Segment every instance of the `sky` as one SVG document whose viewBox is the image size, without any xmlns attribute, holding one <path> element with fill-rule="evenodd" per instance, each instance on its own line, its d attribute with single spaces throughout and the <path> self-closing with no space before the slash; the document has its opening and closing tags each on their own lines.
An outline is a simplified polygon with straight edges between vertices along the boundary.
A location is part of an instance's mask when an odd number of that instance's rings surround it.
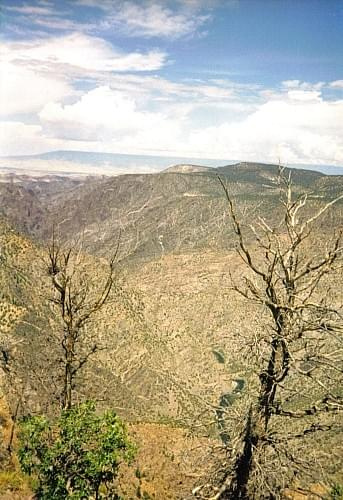
<svg viewBox="0 0 343 500">
<path fill-rule="evenodd" d="M 248 161 L 343 165 L 343 0 L 338 0 L 2 0 L 0 9 L 0 155 L 36 154 L 56 150 L 73 150 L 102 152 L 183 156 Z"/>
</svg>

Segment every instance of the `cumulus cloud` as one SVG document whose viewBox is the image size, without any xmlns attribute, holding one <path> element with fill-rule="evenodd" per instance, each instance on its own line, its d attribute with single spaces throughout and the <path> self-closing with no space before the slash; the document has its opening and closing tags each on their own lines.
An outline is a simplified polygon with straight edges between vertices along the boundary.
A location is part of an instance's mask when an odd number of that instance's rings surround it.
<svg viewBox="0 0 343 500">
<path fill-rule="evenodd" d="M 279 158 L 286 163 L 304 163 L 343 164 L 343 139 L 341 132 L 343 125 L 343 100 L 325 100 L 318 91 L 294 89 L 268 95 L 238 116 L 228 109 L 222 123 L 210 126 L 191 119 L 191 112 L 194 108 L 191 104 L 183 105 L 176 101 L 169 106 L 159 107 L 153 112 L 149 95 L 142 99 L 127 92 L 102 85 L 85 93 L 70 105 L 57 101 L 47 103 L 39 114 L 40 125 L 26 125 L 22 123 L 8 124 L 2 136 L 6 152 L 18 152 L 17 137 L 20 137 L 21 152 L 31 152 L 33 147 L 43 150 L 63 148 L 116 152 L 169 154 L 191 156 L 276 162 Z M 209 115 L 212 109 L 207 107 Z M 228 103 L 233 96 L 228 96 Z"/>
<path fill-rule="evenodd" d="M 122 135 L 131 134 L 144 129 L 150 130 L 163 120 L 163 115 L 157 112 L 153 113 L 145 111 L 139 111 L 134 100 L 119 92 L 111 90 L 108 86 L 102 86 L 85 93 L 76 103 L 69 105 L 63 105 L 59 103 L 48 103 L 39 114 L 41 121 L 50 134 L 69 139 L 80 140 L 110 140 L 115 132 Z"/>
<path fill-rule="evenodd" d="M 18 154 L 45 151 L 52 149 L 73 149 L 120 152 L 168 154 L 218 158 L 275 161 L 280 157 L 282 162 L 343 164 L 343 99 L 325 99 L 327 90 L 343 88 L 341 79 L 326 85 L 321 82 L 311 83 L 294 80 L 283 81 L 277 89 L 252 88 L 223 80 L 172 81 L 157 75 L 143 72 L 161 68 L 166 63 L 166 55 L 159 51 L 122 53 L 105 40 L 76 32 L 68 35 L 23 42 L 3 43 L 1 49 L 1 71 L 5 77 L 1 79 L 0 95 L 1 113 L 5 117 L 0 138 L 3 154 Z M 73 87 L 77 79 L 81 80 L 81 87 Z M 88 86 L 83 86 L 86 77 Z M 28 115 L 26 124 L 23 115 Z"/>
<path fill-rule="evenodd" d="M 66 96 L 71 96 L 74 92 L 71 86 L 66 81 L 46 75 L 35 72 L 22 66 L 7 62 L 3 62 L 0 67 L 3 77 L 0 81 L 0 115 L 25 114 L 40 111 L 44 105 L 48 102 L 62 99 Z"/>
<path fill-rule="evenodd" d="M 177 105 L 165 108 L 163 113 L 143 110 L 134 99 L 122 92 L 116 91 L 107 86 L 101 86 L 89 92 L 72 105 L 63 105 L 59 103 L 52 103 L 46 106 L 40 114 L 43 130 L 51 135 L 69 140 L 90 140 L 102 142 L 104 150 L 141 153 L 146 151 L 159 153 L 163 152 L 217 158 L 257 160 L 275 162 L 280 157 L 283 162 L 300 163 L 322 163 L 343 164 L 343 139 L 340 132 L 343 126 L 343 100 L 325 101 L 318 91 L 290 90 L 254 105 L 254 111 L 248 111 L 242 119 L 228 112 L 226 120 L 219 125 L 202 127 L 188 118 L 192 107 L 179 109 Z"/>
<path fill-rule="evenodd" d="M 96 79 L 114 73 L 151 71 L 160 68 L 165 63 L 166 55 L 160 51 L 138 52 L 124 53 L 117 50 L 109 43 L 99 38 L 87 36 L 79 33 L 75 33 L 62 37 L 53 37 L 30 41 L 0 43 L 0 115 L 21 114 L 39 112 L 48 102 L 63 102 L 78 94 L 73 87 L 74 79 L 79 78 L 91 78 Z"/>
<path fill-rule="evenodd" d="M 76 102 L 70 105 L 63 105 L 59 103 L 50 103 L 44 107 L 39 115 L 42 127 L 42 133 L 49 137 L 61 140 L 83 142 L 83 149 L 89 140 L 89 148 L 105 151 L 140 153 L 154 152 L 175 153 L 182 141 L 183 123 L 184 110 L 179 107 L 168 112 L 149 111 L 138 105 L 134 98 L 124 93 L 112 89 L 108 86 L 100 86 L 86 93 Z"/>
<path fill-rule="evenodd" d="M 190 146 L 194 149 L 202 144 L 202 150 L 228 158 L 235 158 L 275 162 L 279 157 L 282 162 L 299 163 L 320 163 L 343 164 L 343 139 L 340 132 L 343 126 L 343 100 L 333 101 L 325 101 L 311 94 L 310 96 L 287 94 L 280 96 L 278 100 L 272 99 L 258 106 L 257 110 L 240 122 L 226 123 L 220 126 L 206 128 L 192 132 L 190 136 Z"/>
</svg>

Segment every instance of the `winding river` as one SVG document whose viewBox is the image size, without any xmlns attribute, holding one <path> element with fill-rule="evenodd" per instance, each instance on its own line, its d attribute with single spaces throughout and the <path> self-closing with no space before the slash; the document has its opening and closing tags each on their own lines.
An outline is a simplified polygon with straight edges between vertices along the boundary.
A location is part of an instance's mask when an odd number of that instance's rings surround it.
<svg viewBox="0 0 343 500">
<path fill-rule="evenodd" d="M 216 417 L 217 415 L 219 434 L 221 439 L 224 444 L 228 443 L 230 438 L 225 425 L 225 410 L 234 403 L 235 400 L 238 396 L 243 390 L 245 385 L 245 380 L 241 378 L 233 380 L 236 382 L 236 387 L 230 392 L 223 393 L 220 397 L 218 405 L 218 409 L 216 411 Z"/>
</svg>

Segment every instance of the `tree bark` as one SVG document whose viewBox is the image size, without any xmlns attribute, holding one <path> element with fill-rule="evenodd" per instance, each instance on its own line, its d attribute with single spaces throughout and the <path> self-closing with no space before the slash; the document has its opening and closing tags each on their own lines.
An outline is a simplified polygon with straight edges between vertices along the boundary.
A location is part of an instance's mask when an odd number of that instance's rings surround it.
<svg viewBox="0 0 343 500">
<path fill-rule="evenodd" d="M 221 500 L 248 500 L 254 497 L 249 493 L 249 482 L 255 467 L 254 460 L 254 456 L 259 450 L 266 434 L 274 405 L 277 385 L 276 381 L 281 369 L 287 361 L 287 354 L 282 347 L 281 341 L 277 337 L 272 343 L 272 348 L 266 371 L 260 373 L 260 381 L 261 385 L 257 407 L 250 406 L 243 437 L 243 448 L 236 458 L 233 469 L 233 477 L 227 490 L 222 493 Z"/>
<path fill-rule="evenodd" d="M 72 404 L 72 395 L 74 372 L 74 362 L 75 360 L 74 347 L 75 342 L 74 341 L 72 332 L 68 332 L 66 341 L 64 346 L 65 354 L 65 374 L 64 379 L 63 402 L 63 409 L 67 410 L 71 408 Z"/>
</svg>

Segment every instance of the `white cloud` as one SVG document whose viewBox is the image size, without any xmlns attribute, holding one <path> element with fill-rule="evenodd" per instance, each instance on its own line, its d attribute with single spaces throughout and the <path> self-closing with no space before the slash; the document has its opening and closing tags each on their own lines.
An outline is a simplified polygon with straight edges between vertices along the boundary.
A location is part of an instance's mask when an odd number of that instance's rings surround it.
<svg viewBox="0 0 343 500">
<path fill-rule="evenodd" d="M 301 82 L 300 81 L 300 80 L 295 79 L 293 80 L 286 80 L 281 83 L 283 87 L 287 88 L 288 89 L 294 88 L 298 88 Z"/>
<path fill-rule="evenodd" d="M 36 124 L 32 125 L 26 124 L 20 121 L 0 121 L 0 156 L 13 155 L 25 155 L 36 154 L 49 151 L 62 149 L 79 150 L 95 150 L 101 146 L 101 142 L 94 142 L 94 144 L 90 142 L 76 141 L 67 141 L 60 138 L 52 138 L 45 135 L 41 125 Z"/>
<path fill-rule="evenodd" d="M 194 126 L 189 114 L 198 107 L 205 108 L 207 104 L 213 106 L 207 110 L 209 114 L 216 105 L 223 107 L 229 104 L 233 96 L 230 89 L 201 84 L 174 84 L 163 79 L 153 78 L 141 79 L 137 76 L 131 76 L 128 83 L 123 75 L 122 80 L 116 81 L 115 89 L 105 85 L 99 86 L 83 94 L 81 98 L 71 104 L 64 104 L 60 102 L 50 102 L 38 113 L 45 133 L 51 136 L 72 140 L 83 140 L 102 141 L 105 147 L 116 144 L 120 149 L 127 148 L 132 151 L 140 148 L 157 149 L 172 149 L 176 152 L 181 139 L 189 126 Z"/>
<path fill-rule="evenodd" d="M 18 6 L 12 5 L 4 6 L 4 9 L 11 12 L 15 12 L 21 14 L 39 16 L 49 16 L 54 14 L 54 10 L 52 7 L 44 6 L 34 6 L 27 4 L 23 4 L 25 5 L 16 5 Z"/>
<path fill-rule="evenodd" d="M 320 101 L 321 99 L 321 94 L 319 91 L 297 90 L 292 90 L 288 91 L 288 96 L 290 100 L 301 101 Z"/>
<path fill-rule="evenodd" d="M 94 89 L 85 94 L 75 103 L 71 105 L 63 105 L 59 103 L 50 103 L 45 106 L 39 115 L 42 123 L 47 131 L 55 136 L 75 140 L 99 140 L 106 141 L 111 140 L 114 134 L 131 135 L 141 130 L 151 130 L 161 125 L 165 118 L 161 113 L 154 113 L 138 110 L 135 101 L 122 93 L 112 90 L 107 86 L 102 86 Z"/>
<path fill-rule="evenodd" d="M 42 29 L 41 36 L 47 36 L 47 30 L 44 29 L 66 32 L 75 31 L 83 31 L 85 32 L 93 30 L 95 26 L 94 22 L 80 22 L 72 16 L 71 4 L 66 4 L 57 6 L 49 2 L 38 2 L 37 5 L 26 4 L 20 5 L 5 5 L 3 9 L 11 14 L 15 13 L 15 22 L 11 19 L 7 21 L 7 26 L 14 30 L 18 29 L 15 25 L 19 22 L 23 27 L 23 32 L 28 36 L 32 31 L 38 35 L 37 28 Z"/>
<path fill-rule="evenodd" d="M 4 121 L 0 123 L 0 155 L 7 155 L 34 154 L 42 151 L 46 147 L 50 146 L 42 136 L 41 132 L 42 132 L 41 126 L 37 125 L 28 125 L 19 121 Z"/>
<path fill-rule="evenodd" d="M 113 90 L 107 86 L 102 86 L 87 93 L 77 102 L 71 105 L 48 104 L 40 114 L 44 132 L 69 140 L 97 141 L 103 144 L 103 149 L 109 151 L 133 152 L 156 151 L 193 156 L 235 158 L 276 162 L 279 157 L 285 162 L 343 164 L 343 139 L 340 132 L 343 127 L 343 101 L 325 101 L 317 91 L 292 90 L 255 105 L 255 111 L 246 113 L 244 117 L 239 119 L 228 110 L 226 121 L 220 125 L 199 127 L 189 116 L 193 106 L 184 107 L 176 102 L 172 105 L 164 107 L 162 112 L 154 112 L 142 109 L 132 96 L 127 95 L 123 92 Z"/>
<path fill-rule="evenodd" d="M 159 3 L 150 3 L 146 5 L 136 4 L 132 2 L 124 2 L 122 7 L 112 19 L 113 22 L 122 26 L 123 29 L 128 35 L 151 37 L 178 38 L 187 35 L 193 34 L 199 26 L 203 25 L 210 17 L 206 15 L 201 15 L 193 11 L 181 12 L 176 13 Z"/>
<path fill-rule="evenodd" d="M 78 68 L 85 70 L 108 72 L 117 71 L 152 71 L 161 68 L 164 64 L 166 60 L 166 54 L 157 50 L 152 50 L 146 53 L 137 52 L 125 53 L 116 50 L 111 44 L 100 38 L 88 36 L 81 33 L 74 33 L 61 37 L 55 37 L 29 42 L 16 42 L 3 44 L 3 59 L 27 65 L 39 64 L 41 69 L 48 68 L 53 72 L 53 66 L 62 65 Z"/>
<path fill-rule="evenodd" d="M 103 20 L 97 28 L 106 30 L 115 28 L 126 35 L 137 37 L 156 37 L 174 39 L 195 34 L 199 28 L 203 26 L 211 17 L 207 14 L 201 13 L 202 9 L 208 7 L 202 2 L 189 1 L 176 3 L 177 2 L 169 2 L 173 7 L 173 9 L 168 7 L 168 1 L 119 1 L 115 3 L 111 0 L 104 0 L 101 2 L 94 0 L 78 0 L 77 4 L 85 6 L 94 7 L 103 10 L 106 15 Z"/>
<path fill-rule="evenodd" d="M 330 87 L 333 88 L 343 89 L 343 80 L 337 80 L 335 81 L 334 81 L 330 83 Z"/>
<path fill-rule="evenodd" d="M 85 33 L 96 33 L 114 30 L 128 36 L 149 38 L 154 37 L 172 39 L 176 39 L 186 36 L 191 36 L 197 33 L 203 35 L 202 27 L 211 17 L 207 12 L 214 6 L 215 0 L 205 1 L 191 0 L 176 2 L 165 0 L 75 0 L 57 6 L 58 2 L 54 4 L 41 2 L 36 5 L 25 3 L 21 5 L 8 5 L 3 8 L 10 13 L 16 15 L 18 20 L 28 29 L 55 30 L 65 32 L 77 31 Z M 74 7 L 92 7 L 96 9 L 94 19 L 90 16 L 87 21 L 80 21 L 77 16 L 78 12 Z M 8 25 L 16 28 L 10 19 Z"/>
<path fill-rule="evenodd" d="M 223 103 L 228 99 L 232 99 L 236 97 L 236 90 L 232 88 L 229 82 L 212 83 L 203 81 L 179 82 L 172 81 L 158 76 L 136 75 L 120 75 L 116 74 L 110 78 L 106 77 L 106 81 L 110 83 L 112 87 L 129 92 L 133 94 L 138 95 L 143 93 L 157 96 L 158 95 L 164 98 L 172 99 L 180 101 L 183 99 L 194 102 L 198 101 L 199 103 L 204 104 L 209 101 L 217 101 Z"/>
<path fill-rule="evenodd" d="M 138 68 L 159 66 L 164 63 L 164 54 L 151 61 L 148 54 L 120 54 L 109 44 L 101 39 L 75 33 L 67 36 L 44 39 L 39 42 L 21 42 L 3 44 L 2 63 L 1 112 L 6 115 L 33 113 L 27 124 L 20 121 L 5 122 L 0 139 L 3 154 L 29 153 L 52 149 L 73 149 L 136 153 L 153 152 L 218 158 L 256 160 L 276 162 L 280 156 L 282 162 L 343 164 L 343 100 L 327 100 L 321 92 L 323 82 L 309 83 L 296 80 L 282 82 L 279 90 L 251 88 L 223 80 L 172 81 L 158 76 L 138 72 Z M 87 77 L 97 87 L 90 90 L 75 90 L 72 86 L 74 76 L 81 78 Z M 340 88 L 342 80 L 330 83 L 331 88 Z M 124 74 L 129 68 L 137 68 L 134 74 Z"/>
<path fill-rule="evenodd" d="M 74 91 L 67 82 L 60 79 L 51 77 L 48 75 L 41 75 L 34 71 L 13 63 L 3 62 L 0 66 L 0 115 L 23 114 L 40 111 L 45 104 L 50 101 L 60 100 L 68 95 L 72 95 Z"/>
<path fill-rule="evenodd" d="M 295 99 L 288 95 L 284 95 L 277 100 L 272 99 L 260 105 L 256 111 L 250 114 L 243 121 L 203 129 L 192 132 L 190 136 L 190 147 L 200 149 L 200 144 L 203 151 L 222 157 L 276 162 L 279 158 L 283 162 L 343 164 L 343 138 L 340 132 L 343 127 L 343 100 L 335 101 L 323 101 L 316 96 L 312 99 Z"/>
<path fill-rule="evenodd" d="M 324 86 L 326 82 L 306 82 L 298 80 L 286 80 L 281 82 L 281 86 L 287 89 L 292 90 L 296 89 L 306 91 L 317 91 L 321 90 Z"/>
</svg>

